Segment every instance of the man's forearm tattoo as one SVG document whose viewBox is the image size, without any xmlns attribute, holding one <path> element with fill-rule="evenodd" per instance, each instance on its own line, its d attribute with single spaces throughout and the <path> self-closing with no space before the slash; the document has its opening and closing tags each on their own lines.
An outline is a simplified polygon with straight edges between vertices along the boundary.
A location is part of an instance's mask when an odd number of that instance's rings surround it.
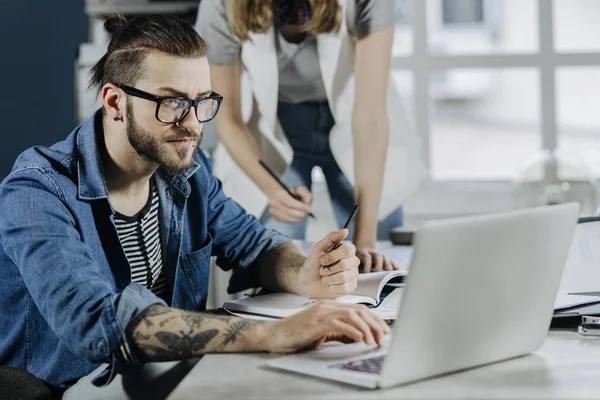
<svg viewBox="0 0 600 400">
<path fill-rule="evenodd" d="M 223 349 L 228 345 L 236 342 L 237 339 L 252 326 L 252 322 L 245 320 L 241 320 L 233 323 L 229 325 L 225 334 L 225 338 L 220 346 L 214 350 L 219 351 Z"/>
<path fill-rule="evenodd" d="M 152 305 L 142 312 L 127 325 L 127 336 L 136 350 L 138 358 L 143 362 L 179 360 L 196 357 L 206 353 L 227 351 L 230 346 L 234 344 L 253 326 L 260 322 L 244 320 L 236 317 L 223 316 L 180 310 L 159 305 Z"/>
</svg>

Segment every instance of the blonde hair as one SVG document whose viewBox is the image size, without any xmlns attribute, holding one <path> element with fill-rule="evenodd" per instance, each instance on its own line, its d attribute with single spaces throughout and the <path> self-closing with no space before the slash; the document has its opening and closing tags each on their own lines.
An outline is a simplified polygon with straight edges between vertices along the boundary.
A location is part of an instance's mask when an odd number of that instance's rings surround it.
<svg viewBox="0 0 600 400">
<path fill-rule="evenodd" d="M 233 34 L 243 41 L 249 40 L 249 33 L 263 33 L 273 25 L 273 0 L 227 0 L 227 11 L 228 21 Z M 312 11 L 311 16 L 309 21 L 301 27 L 301 31 L 315 35 L 336 32 L 340 29 L 341 21 L 341 8 L 337 0 L 308 0 Z"/>
</svg>

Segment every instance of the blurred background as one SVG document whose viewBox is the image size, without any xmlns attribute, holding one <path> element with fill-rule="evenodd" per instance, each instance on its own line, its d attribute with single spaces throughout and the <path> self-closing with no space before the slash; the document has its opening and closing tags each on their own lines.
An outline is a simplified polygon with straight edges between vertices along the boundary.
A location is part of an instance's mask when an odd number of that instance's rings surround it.
<svg viewBox="0 0 600 400">
<path fill-rule="evenodd" d="M 583 214 L 594 214 L 597 206 L 597 180 L 600 168 L 600 0 L 397 0 L 397 7 L 404 17 L 397 27 L 391 76 L 402 92 L 406 108 L 423 140 L 423 155 L 430 167 L 430 178 L 406 204 L 406 225 L 414 228 L 424 220 L 575 200 L 583 204 Z M 102 19 L 113 11 L 130 15 L 165 12 L 178 14 L 194 23 L 198 1 L 134 0 L 63 0 L 60 6 L 41 0 L 0 0 L 0 83 L 4 91 L 0 104 L 4 111 L 3 142 L 0 148 L 0 180 L 8 174 L 18 154 L 31 145 L 49 145 L 64 138 L 75 126 L 89 117 L 99 104 L 94 93 L 87 91 L 86 73 L 105 51 L 107 38 L 102 29 Z M 318 219 L 309 223 L 308 239 L 314 239 L 336 226 L 331 209 L 313 209 Z M 314 169 L 314 196 L 328 196 L 320 171 Z M 204 148 L 210 154 L 216 143 L 213 126 L 205 128 Z M 318 201 L 324 208 L 330 201 Z"/>
</svg>

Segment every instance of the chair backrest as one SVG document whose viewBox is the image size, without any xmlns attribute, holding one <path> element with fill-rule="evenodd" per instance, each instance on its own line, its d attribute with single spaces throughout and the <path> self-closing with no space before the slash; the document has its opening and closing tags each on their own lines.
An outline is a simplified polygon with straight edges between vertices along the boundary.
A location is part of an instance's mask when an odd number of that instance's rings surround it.
<svg viewBox="0 0 600 400">
<path fill-rule="evenodd" d="M 51 392 L 44 382 L 25 370 L 4 366 L 0 366 L 0 399 L 44 400 L 53 400 Z"/>
</svg>

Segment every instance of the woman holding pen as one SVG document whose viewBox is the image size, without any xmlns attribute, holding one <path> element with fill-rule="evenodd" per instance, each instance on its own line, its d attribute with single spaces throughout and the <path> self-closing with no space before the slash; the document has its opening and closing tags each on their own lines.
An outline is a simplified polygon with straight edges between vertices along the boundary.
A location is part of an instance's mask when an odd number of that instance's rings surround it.
<svg viewBox="0 0 600 400">
<path fill-rule="evenodd" d="M 262 220 L 264 224 L 297 239 L 304 239 L 307 217 L 311 211 L 311 172 L 314 166 L 321 166 L 326 179 L 334 212 L 340 226 L 357 203 L 360 209 L 350 230 L 365 272 L 393 269 L 393 263 L 374 250 L 377 239 L 388 239 L 390 228 L 402 225 L 402 203 L 417 187 L 426 174 L 420 155 L 420 141 L 403 114 L 402 104 L 389 77 L 394 26 L 398 19 L 395 0 L 201 0 L 196 27 L 208 44 L 212 87 L 226 98 L 215 121 L 217 133 L 223 146 L 217 148 L 214 159 L 215 173 L 223 182 L 225 192 Z M 259 162 L 261 160 L 278 175 L 293 195 L 284 189 Z"/>
</svg>

